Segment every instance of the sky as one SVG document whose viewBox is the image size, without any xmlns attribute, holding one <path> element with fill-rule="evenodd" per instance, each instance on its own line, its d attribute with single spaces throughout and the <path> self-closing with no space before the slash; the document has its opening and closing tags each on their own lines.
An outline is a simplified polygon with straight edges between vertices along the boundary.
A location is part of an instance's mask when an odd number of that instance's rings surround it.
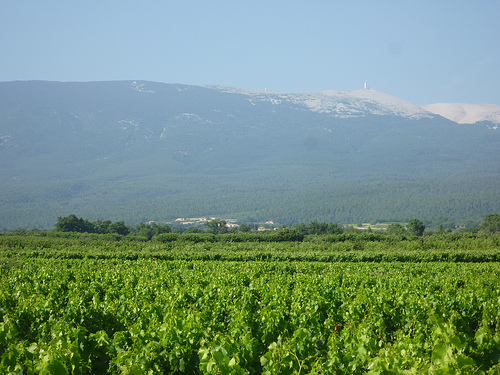
<svg viewBox="0 0 500 375">
<path fill-rule="evenodd" d="M 417 104 L 428 104 L 441 102 L 500 104 L 500 0 L 381 0 L 377 1 L 293 0 L 215 0 L 205 1 L 183 0 L 149 0 L 137 1 L 91 0 L 81 1 L 59 0 L 3 0 L 0 5 L 0 81 L 27 80 L 78 81 L 137 80 L 202 85 L 211 84 L 284 93 L 299 93 L 327 90 L 349 90 L 362 88 L 366 79 L 369 87 Z"/>
</svg>

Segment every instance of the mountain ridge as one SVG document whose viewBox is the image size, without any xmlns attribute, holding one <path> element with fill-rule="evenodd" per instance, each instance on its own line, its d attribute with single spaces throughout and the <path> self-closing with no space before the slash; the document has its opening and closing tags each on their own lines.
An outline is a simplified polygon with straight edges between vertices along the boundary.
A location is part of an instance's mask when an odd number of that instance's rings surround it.
<svg viewBox="0 0 500 375">
<path fill-rule="evenodd" d="M 351 99 L 356 98 L 374 102 L 385 102 L 388 106 L 385 111 L 377 114 L 387 114 L 392 112 L 388 108 L 400 108 L 395 114 L 404 115 L 411 118 L 431 117 L 436 114 L 459 124 L 474 124 L 480 122 L 490 122 L 494 124 L 500 124 L 500 106 L 491 104 L 447 103 L 438 103 L 423 105 L 413 103 L 393 96 L 373 88 L 369 88 L 348 90 L 325 90 L 312 92 L 298 93 L 285 93 L 262 90 L 243 89 L 228 86 L 212 85 L 201 85 L 199 86 L 230 93 L 236 93 L 258 98 L 265 102 L 267 96 L 276 105 L 278 100 L 270 98 L 273 96 L 282 99 L 288 99 L 292 101 L 306 101 L 308 107 L 313 110 L 320 112 L 331 113 L 340 108 L 334 104 L 342 103 L 342 99 Z M 347 114 L 344 116 L 340 113 L 338 117 L 354 117 L 356 114 Z M 330 103 L 326 104 L 321 102 L 329 100 Z M 401 107 L 405 108 L 408 111 L 402 111 Z"/>
<path fill-rule="evenodd" d="M 436 104 L 422 105 L 421 107 L 431 112 L 442 116 L 459 124 L 474 124 L 484 122 L 494 124 L 490 127 L 497 130 L 500 123 L 500 106 L 492 104 L 480 104 L 458 103 L 434 103 Z"/>
<path fill-rule="evenodd" d="M 342 111 L 342 105 L 334 105 L 350 99 L 361 99 L 368 103 L 383 103 L 387 105 L 386 110 L 374 114 L 391 114 L 390 108 L 405 107 L 410 111 L 407 113 L 400 108 L 395 114 L 411 117 L 415 113 L 415 118 L 424 117 L 432 117 L 432 115 L 439 115 L 459 124 L 472 124 L 480 122 L 490 122 L 494 124 L 500 124 L 500 106 L 493 104 L 461 103 L 446 103 L 416 104 L 393 96 L 373 88 L 345 90 L 327 90 L 299 93 L 285 93 L 263 90 L 246 89 L 219 85 L 194 85 L 163 83 L 150 81 L 126 80 L 78 82 L 71 82 L 35 80 L 31 81 L 12 81 L 0 82 L 0 84 L 25 83 L 69 84 L 122 83 L 130 83 L 130 89 L 143 93 L 155 94 L 154 88 L 147 88 L 148 84 L 160 85 L 183 86 L 177 90 L 182 91 L 189 87 L 196 87 L 205 88 L 227 93 L 241 94 L 258 99 L 270 101 L 274 104 L 278 104 L 276 98 L 288 100 L 292 102 L 305 102 L 308 107 L 314 111 L 329 113 L 335 112 L 335 109 Z M 362 114 L 361 108 L 357 108 L 354 113 L 347 113 L 344 117 L 354 117 Z M 343 117 L 341 112 L 338 117 Z"/>
<path fill-rule="evenodd" d="M 344 118 L 362 116 L 364 112 L 368 111 L 373 114 L 382 115 L 392 114 L 410 118 L 432 117 L 431 113 L 417 105 L 397 98 L 390 95 L 374 89 L 346 90 L 330 90 L 306 93 L 296 93 L 286 94 L 264 91 L 258 91 L 242 90 L 228 87 L 210 86 L 205 87 L 214 88 L 226 92 L 243 94 L 251 97 L 250 101 L 269 101 L 274 104 L 278 105 L 285 101 L 295 104 L 303 104 L 312 111 L 331 114 L 332 116 Z M 374 109 L 378 104 L 378 110 Z"/>
<path fill-rule="evenodd" d="M 264 101 L 267 96 L 275 105 L 277 101 L 270 98 L 273 96 L 279 98 L 300 101 L 311 101 L 307 104 L 310 109 L 320 112 L 331 113 L 335 111 L 331 104 L 342 103 L 342 99 L 351 99 L 356 98 L 374 102 L 385 102 L 388 106 L 385 112 L 381 112 L 377 114 L 387 114 L 392 112 L 388 108 L 400 108 L 395 114 L 403 115 L 412 118 L 431 117 L 434 115 L 439 115 L 459 124 L 473 124 L 479 122 L 491 122 L 495 124 L 500 124 L 500 106 L 492 104 L 445 103 L 438 103 L 423 105 L 416 104 L 393 96 L 373 88 L 369 88 L 348 90 L 329 90 L 301 93 L 284 93 L 262 90 L 243 89 L 228 86 L 212 85 L 201 85 L 199 86 L 230 93 L 236 93 L 258 98 Z M 450 114 L 446 107 L 452 108 L 456 106 L 463 107 L 462 112 L 467 112 L 467 117 L 463 116 Z M 329 101 L 330 106 L 323 104 L 322 101 Z M 348 114 L 343 117 L 353 117 L 356 114 Z M 401 110 L 401 107 L 406 108 L 406 112 Z M 334 108 L 339 110 L 339 105 Z M 342 117 L 342 113 L 337 116 Z"/>
</svg>

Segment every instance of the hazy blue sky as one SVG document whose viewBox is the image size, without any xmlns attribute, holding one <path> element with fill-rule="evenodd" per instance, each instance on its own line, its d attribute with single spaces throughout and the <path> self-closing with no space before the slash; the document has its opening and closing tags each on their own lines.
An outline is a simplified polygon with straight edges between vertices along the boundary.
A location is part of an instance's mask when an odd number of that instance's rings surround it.
<svg viewBox="0 0 500 375">
<path fill-rule="evenodd" d="M 359 1 L 307 0 L 249 1 L 227 0 L 194 1 L 190 0 L 161 1 L 93 0 L 80 1 L 60 0 L 37 1 L 23 0 L 2 0 L 0 6 L 0 81 L 23 80 L 85 81 L 108 80 L 147 80 L 171 83 L 200 84 L 215 84 L 288 93 L 327 90 L 344 90 L 361 88 L 366 79 L 369 86 L 414 103 L 459 102 L 500 104 L 500 0 L 428 0 L 409 1 L 399 0 Z"/>
</svg>

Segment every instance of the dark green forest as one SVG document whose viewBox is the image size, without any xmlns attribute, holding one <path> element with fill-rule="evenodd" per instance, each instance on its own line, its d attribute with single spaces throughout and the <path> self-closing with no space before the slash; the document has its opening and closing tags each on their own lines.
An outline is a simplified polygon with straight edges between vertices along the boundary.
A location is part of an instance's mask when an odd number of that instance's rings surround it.
<svg viewBox="0 0 500 375">
<path fill-rule="evenodd" d="M 64 188 L 52 183 L 33 184 L 28 187 L 4 186 L 0 198 L 2 210 L 0 229 L 13 230 L 19 228 L 30 229 L 35 228 L 50 229 L 59 215 L 69 215 L 73 213 L 94 220 L 104 218 L 136 225 L 142 222 L 168 222 L 180 217 L 193 217 L 208 216 L 233 218 L 242 223 L 263 222 L 269 220 L 288 225 L 311 221 L 347 223 L 368 222 L 405 222 L 417 216 L 431 229 L 440 225 L 452 229 L 479 224 L 484 216 L 491 212 L 500 212 L 500 192 L 496 177 L 470 177 L 424 180 L 383 181 L 357 180 L 350 182 L 337 182 L 332 179 L 331 183 L 309 183 L 307 189 L 298 179 L 295 184 L 280 177 L 278 170 L 274 179 L 270 177 L 257 181 L 252 174 L 229 174 L 216 177 L 182 178 L 169 182 L 170 188 L 161 193 L 162 179 L 133 178 L 100 187 L 84 180 Z M 50 198 L 52 193 L 57 191 L 58 197 Z M 303 177 L 315 180 L 305 172 Z"/>
</svg>

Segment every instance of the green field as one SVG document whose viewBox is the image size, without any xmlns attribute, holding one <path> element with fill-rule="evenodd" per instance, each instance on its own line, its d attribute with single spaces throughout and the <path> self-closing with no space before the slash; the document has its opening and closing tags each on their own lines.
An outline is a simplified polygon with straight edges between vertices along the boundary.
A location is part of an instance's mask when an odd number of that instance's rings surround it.
<svg viewBox="0 0 500 375">
<path fill-rule="evenodd" d="M 0 235 L 0 373 L 5 374 L 331 374 L 471 374 L 500 374 L 500 238 L 495 235 L 449 235 L 420 238 L 345 238 L 307 237 L 303 242 L 156 242 L 108 241 L 94 237 L 68 238 Z"/>
</svg>

